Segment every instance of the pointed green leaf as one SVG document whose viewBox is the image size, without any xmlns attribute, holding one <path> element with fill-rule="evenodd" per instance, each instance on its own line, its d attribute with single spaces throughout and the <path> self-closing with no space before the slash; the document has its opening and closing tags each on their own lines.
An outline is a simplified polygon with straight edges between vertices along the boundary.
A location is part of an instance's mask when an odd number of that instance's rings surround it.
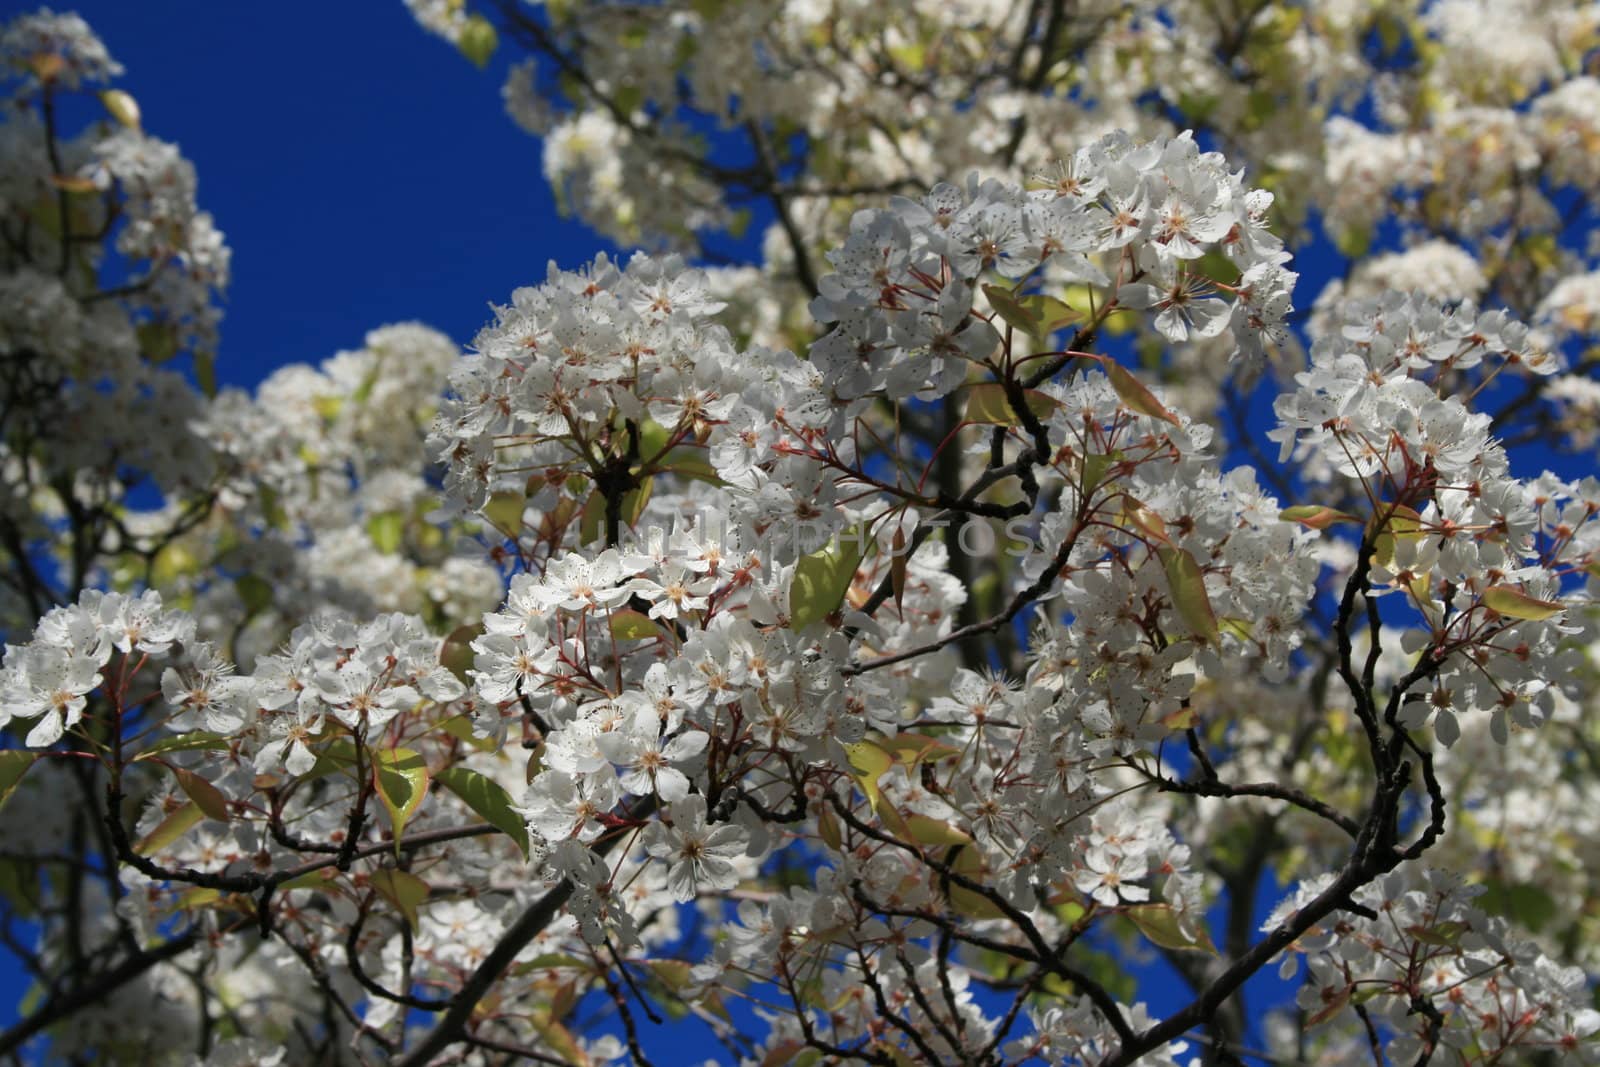
<svg viewBox="0 0 1600 1067">
<path fill-rule="evenodd" d="M 466 715 L 457 715 L 445 720 L 439 724 L 438 729 L 443 733 L 479 751 L 490 751 L 498 747 L 492 737 L 479 737 L 474 733 L 472 721 Z M 442 779 L 442 775 L 435 775 L 436 778 Z"/>
<path fill-rule="evenodd" d="M 408 871 L 389 869 L 381 869 L 370 874 L 369 881 L 373 888 L 398 909 L 404 916 L 412 929 L 416 928 L 418 923 L 417 908 L 429 899 L 430 889 L 426 882 Z"/>
<path fill-rule="evenodd" d="M 229 748 L 227 739 L 218 734 L 198 731 L 165 738 L 149 746 L 133 757 L 133 761 L 145 760 L 169 753 L 194 750 L 225 751 Z"/>
<path fill-rule="evenodd" d="M 43 753 L 18 750 L 0 751 L 0 807 L 4 806 L 28 770 Z"/>
<path fill-rule="evenodd" d="M 484 633 L 484 627 L 481 621 L 473 624 L 466 624 L 453 631 L 442 644 L 440 654 L 440 664 L 453 673 L 462 684 L 471 685 L 471 680 L 467 672 L 475 664 L 475 654 L 471 647 L 472 642 Z"/>
<path fill-rule="evenodd" d="M 609 627 L 614 640 L 646 640 L 659 638 L 663 633 L 657 623 L 647 615 L 634 609 L 620 609 L 612 612 L 609 619 Z"/>
<path fill-rule="evenodd" d="M 681 446 L 666 455 L 659 465 L 652 469 L 676 474 L 687 479 L 697 480 L 720 486 L 725 484 L 714 468 L 706 459 L 703 451 L 690 446 Z"/>
<path fill-rule="evenodd" d="M 1488 914 L 1508 918 L 1536 933 L 1559 914 L 1560 910 L 1553 896 L 1545 889 L 1533 883 L 1514 884 L 1490 879 L 1486 884 L 1486 890 L 1475 903 Z"/>
<path fill-rule="evenodd" d="M 1040 324 L 1037 336 L 1042 338 L 1066 326 L 1080 318 L 1080 314 L 1063 301 L 1053 297 L 1040 294 L 1028 297 L 1022 301 L 1023 306 Z"/>
<path fill-rule="evenodd" d="M 338 872 L 332 867 L 316 870 L 284 882 L 279 886 L 280 890 L 306 889 L 321 892 L 328 892 L 331 888 L 330 884 L 338 877 Z"/>
<path fill-rule="evenodd" d="M 959 913 L 976 919 L 997 919 L 1005 917 L 1005 913 L 989 897 L 951 881 L 948 887 L 947 894 L 950 906 Z M 952 870 L 979 884 L 987 884 L 987 874 L 982 852 L 979 848 L 957 846 L 954 858 L 948 861 Z"/>
<path fill-rule="evenodd" d="M 245 608 L 248 617 L 253 617 L 270 608 L 274 600 L 274 591 L 272 585 L 257 574 L 241 574 L 234 581 L 234 586 Z"/>
<path fill-rule="evenodd" d="M 1130 372 L 1114 360 L 1107 358 L 1102 361 L 1112 387 L 1125 406 L 1134 412 L 1165 421 L 1175 426 L 1181 425 L 1180 420 L 1157 399 L 1153 393 Z"/>
<path fill-rule="evenodd" d="M 878 810 L 880 797 L 877 780 L 894 765 L 895 756 L 873 741 L 869 740 L 842 745 L 850 761 L 851 769 L 874 811 Z"/>
<path fill-rule="evenodd" d="M 1092 495 L 1105 481 L 1108 473 L 1113 465 L 1123 460 L 1123 453 L 1118 449 L 1110 453 L 1090 453 L 1083 455 L 1081 459 L 1082 491 L 1085 497 Z"/>
<path fill-rule="evenodd" d="M 134 850 L 137 854 L 147 856 L 160 851 L 180 838 L 203 819 L 204 815 L 199 806 L 191 801 L 176 809 L 155 828 L 135 845 Z"/>
<path fill-rule="evenodd" d="M 204 908 L 223 900 L 221 891 L 214 888 L 195 887 L 182 892 L 177 899 L 177 906 L 182 909 L 193 909 Z"/>
<path fill-rule="evenodd" d="M 1217 951 L 1206 930 L 1202 927 L 1197 928 L 1196 935 L 1192 937 L 1182 927 L 1174 910 L 1167 904 L 1146 904 L 1129 907 L 1123 912 L 1148 939 L 1159 946 L 1170 949 L 1194 949 L 1213 954 Z"/>
<path fill-rule="evenodd" d="M 1430 926 L 1418 924 L 1407 927 L 1407 931 L 1420 943 L 1440 947 L 1453 947 L 1458 944 L 1462 935 L 1470 929 L 1466 923 L 1455 920 L 1445 920 Z"/>
<path fill-rule="evenodd" d="M 1544 620 L 1560 614 L 1565 610 L 1564 605 L 1558 602 L 1537 599 L 1512 586 L 1494 585 L 1484 590 L 1481 598 L 1484 605 L 1498 614 L 1512 618 L 1527 620 Z"/>
<path fill-rule="evenodd" d="M 480 512 L 494 527 L 498 531 L 508 537 L 514 538 L 520 533 L 526 502 L 524 495 L 517 491 L 503 491 L 492 494 Z"/>
<path fill-rule="evenodd" d="M 209 398 L 215 398 L 217 390 L 214 355 L 207 351 L 196 351 L 193 356 L 193 365 L 197 383 L 204 394 Z"/>
<path fill-rule="evenodd" d="M 964 417 L 967 422 L 1003 425 L 1019 425 L 1020 417 L 1012 406 L 1002 384 L 998 382 L 988 382 L 970 386 Z M 1050 418 L 1058 405 L 1056 401 L 1045 393 L 1035 390 L 1026 390 L 1024 394 L 1028 410 L 1041 420 Z"/>
<path fill-rule="evenodd" d="M 913 769 L 923 762 L 934 763 L 957 757 L 962 753 L 960 749 L 936 738 L 909 732 L 904 732 L 876 744 L 892 753 L 898 761 Z"/>
<path fill-rule="evenodd" d="M 904 824 L 910 840 L 922 845 L 939 846 L 968 845 L 973 841 L 970 835 L 947 822 L 914 812 L 904 818 Z"/>
<path fill-rule="evenodd" d="M 1007 324 L 1031 336 L 1035 336 L 1041 327 L 1041 321 L 1013 292 L 1001 286 L 985 284 L 982 289 L 991 306 Z"/>
<path fill-rule="evenodd" d="M 465 20 L 457 40 L 457 46 L 462 55 L 481 70 L 486 66 L 498 47 L 498 35 L 493 25 L 481 15 L 472 14 Z"/>
<path fill-rule="evenodd" d="M 168 765 L 168 769 L 174 774 L 185 794 L 199 807 L 206 817 L 226 823 L 231 819 L 227 799 L 215 785 L 189 770 Z"/>
<path fill-rule="evenodd" d="M 1302 505 L 1283 509 L 1279 515 L 1280 520 L 1296 522 L 1311 529 L 1322 530 L 1338 522 L 1362 523 L 1359 517 L 1330 507 L 1319 505 Z"/>
<path fill-rule="evenodd" d="M 273 529 L 286 530 L 288 526 L 288 517 L 282 506 L 279 495 L 275 489 L 264 484 L 258 487 L 257 500 L 264 519 Z"/>
<path fill-rule="evenodd" d="M 107 89 L 99 93 L 100 100 L 110 115 L 120 124 L 130 129 L 139 130 L 141 121 L 141 113 L 136 100 L 126 91 L 118 89 Z"/>
<path fill-rule="evenodd" d="M 1337 991 L 1325 987 L 1323 990 L 1324 996 L 1322 1007 L 1305 1020 L 1306 1027 L 1315 1027 L 1336 1015 L 1350 1003 L 1354 987 L 1348 985 Z"/>
<path fill-rule="evenodd" d="M 414 751 L 403 748 L 375 750 L 371 752 L 374 784 L 383 805 L 390 816 L 397 853 L 405 824 L 421 805 L 428 787 L 429 776 L 425 761 Z"/>
<path fill-rule="evenodd" d="M 177 329 L 172 323 L 161 321 L 146 321 L 138 325 L 135 332 L 140 351 L 149 362 L 159 365 L 172 359 L 179 351 L 179 341 Z"/>
<path fill-rule="evenodd" d="M 526 857 L 528 852 L 529 840 L 526 825 L 521 815 L 513 810 L 511 797 L 501 786 L 481 774 L 459 767 L 453 767 L 440 772 L 437 777 L 444 786 L 459 797 L 477 814 L 513 839 Z"/>
<path fill-rule="evenodd" d="M 369 516 L 366 525 L 366 531 L 374 546 L 381 554 L 390 555 L 398 553 L 403 543 L 405 519 L 401 513 L 394 511 L 387 511 Z"/>
<path fill-rule="evenodd" d="M 790 628 L 797 631 L 822 620 L 841 606 L 862 557 L 859 540 L 835 540 L 828 547 L 801 558 L 797 563 L 790 591 Z"/>
<path fill-rule="evenodd" d="M 1174 607 L 1185 624 L 1196 638 L 1214 646 L 1220 644 L 1220 630 L 1205 585 L 1203 572 L 1191 553 L 1185 549 L 1161 548 L 1160 553 L 1169 582 Z"/>
<path fill-rule="evenodd" d="M 0 897 L 10 904 L 16 916 L 29 920 L 38 914 L 40 905 L 39 871 L 37 864 L 19 859 L 0 858 Z"/>
</svg>

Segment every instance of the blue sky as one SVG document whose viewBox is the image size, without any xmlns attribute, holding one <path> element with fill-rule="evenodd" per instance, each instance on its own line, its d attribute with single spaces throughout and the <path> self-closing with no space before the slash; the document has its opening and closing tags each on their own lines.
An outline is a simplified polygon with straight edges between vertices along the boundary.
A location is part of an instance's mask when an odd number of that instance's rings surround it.
<svg viewBox="0 0 1600 1067">
<path fill-rule="evenodd" d="M 88 20 L 127 72 L 119 85 L 138 98 L 149 133 L 179 145 L 198 170 L 200 206 L 213 214 L 233 250 L 234 278 L 228 294 L 217 371 L 221 382 L 250 386 L 286 362 L 317 362 L 344 348 L 358 348 L 366 331 L 389 322 L 420 320 L 465 343 L 490 317 L 489 301 L 504 302 L 515 287 L 542 279 L 549 258 L 574 267 L 606 246 L 585 226 L 559 218 L 541 169 L 539 144 L 511 124 L 499 102 L 505 59 L 482 72 L 417 26 L 399 0 L 246 4 L 167 1 L 90 0 L 68 6 Z"/>
</svg>

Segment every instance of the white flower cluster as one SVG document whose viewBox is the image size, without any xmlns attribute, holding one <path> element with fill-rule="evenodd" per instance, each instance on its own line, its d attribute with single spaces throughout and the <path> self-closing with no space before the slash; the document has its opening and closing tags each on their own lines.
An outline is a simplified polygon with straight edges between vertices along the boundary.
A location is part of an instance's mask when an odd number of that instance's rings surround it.
<svg viewBox="0 0 1600 1067">
<path fill-rule="evenodd" d="M 1503 920 L 1490 917 L 1472 902 L 1486 891 L 1442 870 L 1399 869 L 1352 894 L 1356 902 L 1376 912 L 1376 919 L 1346 915 L 1303 936 L 1283 958 L 1279 976 L 1292 976 L 1303 954 L 1311 974 L 1297 996 L 1300 1007 L 1314 1018 L 1330 1016 L 1352 1002 L 1361 1003 L 1388 1038 L 1384 1052 L 1395 1062 L 1409 1062 L 1431 1050 L 1445 1049 L 1470 1060 L 1502 1061 L 1520 1051 L 1551 1050 L 1563 1064 L 1600 1064 L 1600 1011 L 1594 1010 L 1583 969 L 1559 966 L 1531 942 L 1513 935 Z M 1271 929 L 1325 889 L 1331 877 L 1305 883 L 1278 905 L 1262 928 Z"/>
<path fill-rule="evenodd" d="M 87 696 L 104 682 L 102 672 L 115 653 L 161 654 L 193 637 L 194 621 L 182 612 L 165 610 L 159 593 L 149 590 L 137 596 L 88 590 L 78 603 L 57 607 L 41 618 L 29 642 L 20 646 L 7 645 L 0 677 L 0 726 L 14 719 L 39 719 L 26 738 L 30 747 L 49 747 L 82 718 Z"/>
<path fill-rule="evenodd" d="M 47 74 L 72 90 L 85 83 L 102 83 L 121 75 L 123 71 L 85 21 L 76 14 L 56 14 L 47 7 L 35 13 L 19 16 L 7 22 L 0 34 L 0 63 L 12 76 L 31 75 L 37 78 Z"/>
<path fill-rule="evenodd" d="M 255 761 L 258 771 L 270 771 L 281 760 L 291 775 L 304 774 L 315 760 L 307 741 L 318 733 L 325 717 L 331 717 L 358 737 L 378 737 L 396 716 L 414 711 L 425 701 L 446 704 L 464 695 L 465 687 L 439 663 L 440 642 L 415 618 L 394 613 L 357 626 L 341 619 L 310 623 L 296 630 L 282 654 L 260 658 L 252 678 L 253 704 L 257 709 Z"/>
<path fill-rule="evenodd" d="M 1281 336 L 1295 275 L 1282 266 L 1289 256 L 1264 225 L 1272 194 L 1247 188 L 1218 153 L 1201 153 L 1190 135 L 1135 145 L 1126 135 L 1111 135 L 1080 151 L 1034 181 L 1031 193 L 994 179 L 962 188 L 942 183 L 920 201 L 897 198 L 889 210 L 858 212 L 844 246 L 827 257 L 837 272 L 819 279 L 821 297 L 811 305 L 818 322 L 839 324 L 811 349 L 834 394 L 845 400 L 880 393 L 893 399 L 942 397 L 964 382 L 972 364 L 988 360 L 1000 340 L 993 324 L 971 319 L 978 278 L 993 275 L 1020 282 L 1041 274 L 1052 281 L 1111 286 L 1116 303 L 1130 309 L 1151 309 L 1156 329 L 1173 342 L 1214 337 L 1231 328 L 1237 353 L 1255 361 L 1266 343 Z M 1234 268 L 1235 279 L 1215 279 L 1199 268 L 1207 253 L 1223 253 Z"/>
</svg>

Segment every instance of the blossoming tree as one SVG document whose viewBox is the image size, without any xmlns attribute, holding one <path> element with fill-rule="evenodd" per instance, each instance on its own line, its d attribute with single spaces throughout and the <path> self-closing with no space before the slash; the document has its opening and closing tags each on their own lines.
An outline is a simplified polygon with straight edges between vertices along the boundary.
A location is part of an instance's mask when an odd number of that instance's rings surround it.
<svg viewBox="0 0 1600 1067">
<path fill-rule="evenodd" d="M 544 138 L 547 173 L 575 212 L 642 255 L 567 266 L 513 291 L 466 353 L 421 324 L 390 325 L 320 365 L 281 368 L 254 395 L 213 385 L 218 311 L 229 257 L 180 154 L 145 132 L 116 64 L 81 19 L 46 11 L 13 20 L 0 37 L 9 90 L 0 173 L 0 607 L 9 639 L 0 676 L 0 934 L 35 986 L 0 1050 L 19 1060 L 227 1064 L 662 1063 L 660 1020 L 697 1034 L 696 1059 L 755 1064 L 1600 1063 L 1594 786 L 1600 774 L 1592 603 L 1600 482 L 1522 468 L 1528 441 L 1570 474 L 1600 435 L 1593 191 L 1600 182 L 1600 11 L 1562 3 L 1212 4 L 577 2 L 474 10 L 455 0 L 410 0 L 416 18 L 482 65 L 499 46 L 525 49 L 504 90 L 512 118 Z M 1295 313 L 1291 250 L 1309 245 L 1348 267 Z M 716 265 L 754 204 L 772 219 L 759 265 Z M 105 119 L 66 129 L 63 102 L 98 93 Z M 1290 991 L 1247 1008 L 1246 982 L 1275 972 Z"/>
</svg>

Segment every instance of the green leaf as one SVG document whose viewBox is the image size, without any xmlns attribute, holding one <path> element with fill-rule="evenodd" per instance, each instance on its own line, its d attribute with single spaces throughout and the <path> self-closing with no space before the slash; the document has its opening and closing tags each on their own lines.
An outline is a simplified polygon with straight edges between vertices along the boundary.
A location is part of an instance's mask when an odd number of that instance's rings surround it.
<svg viewBox="0 0 1600 1067">
<path fill-rule="evenodd" d="M 1137 530 L 1150 540 L 1163 544 L 1170 544 L 1170 538 L 1164 521 L 1161 516 L 1147 505 L 1130 494 L 1122 493 L 1119 521 L 1123 527 Z"/>
<path fill-rule="evenodd" d="M 513 977 L 520 977 L 540 971 L 559 969 L 576 969 L 582 971 L 591 970 L 594 965 L 574 956 L 556 953 L 546 953 L 527 961 L 517 963 L 506 972 Z"/>
<path fill-rule="evenodd" d="M 825 844 L 836 851 L 840 850 L 842 846 L 842 835 L 838 820 L 830 807 L 822 807 L 816 817 L 818 835 Z"/>
<path fill-rule="evenodd" d="M 319 869 L 281 883 L 279 890 L 306 889 L 321 892 L 328 892 L 331 888 L 329 883 L 334 881 L 337 877 L 337 873 L 332 867 Z"/>
<path fill-rule="evenodd" d="M 1528 883 L 1514 884 L 1491 880 L 1486 885 L 1486 890 L 1475 902 L 1486 913 L 1512 920 L 1536 934 L 1560 913 L 1556 901 L 1548 891 L 1537 885 Z"/>
<path fill-rule="evenodd" d="M 187 910 L 207 907 L 217 903 L 223 899 L 221 891 L 215 888 L 193 887 L 181 893 L 177 900 L 177 907 Z"/>
<path fill-rule="evenodd" d="M 973 841 L 969 834 L 946 822 L 916 812 L 905 817 L 904 824 L 911 840 L 919 844 L 931 846 L 943 846 L 968 845 Z"/>
<path fill-rule="evenodd" d="M 37 865 L 20 859 L 0 858 L 0 895 L 12 906 L 14 914 L 26 920 L 38 915 L 40 900 Z"/>
<path fill-rule="evenodd" d="M 254 574 L 242 574 L 234 580 L 235 589 L 246 610 L 247 618 L 258 615 L 272 606 L 274 598 L 274 590 L 271 584 L 263 578 Z"/>
<path fill-rule="evenodd" d="M 1296 522 L 1311 529 L 1322 530 L 1338 522 L 1361 523 L 1362 519 L 1349 513 L 1321 505 L 1301 505 L 1283 509 L 1279 514 L 1280 520 Z"/>
<path fill-rule="evenodd" d="M 458 767 L 453 767 L 440 772 L 436 777 L 444 786 L 459 797 L 478 815 L 513 839 L 526 857 L 529 847 L 527 828 L 522 816 L 513 810 L 511 797 L 501 786 L 479 773 Z"/>
<path fill-rule="evenodd" d="M 646 640 L 659 638 L 663 633 L 657 623 L 647 615 L 634 609 L 621 609 L 612 612 L 609 619 L 609 627 L 614 640 Z"/>
<path fill-rule="evenodd" d="M 100 92 L 99 97 L 103 105 L 111 116 L 124 127 L 135 130 L 140 129 L 141 119 L 140 109 L 135 99 L 126 91 L 118 89 L 108 89 Z"/>
<path fill-rule="evenodd" d="M 989 382 L 970 386 L 964 418 L 966 422 L 1017 426 L 1021 420 L 1007 397 L 1003 384 L 996 382 Z M 1057 402 L 1045 393 L 1035 390 L 1025 390 L 1024 395 L 1027 408 L 1036 417 L 1042 420 L 1050 418 L 1058 406 Z"/>
<path fill-rule="evenodd" d="M 229 822 L 231 817 L 229 812 L 227 798 L 211 783 L 193 772 L 186 769 L 168 765 L 168 769 L 174 774 L 185 794 L 199 807 L 206 817 L 225 823 Z"/>
<path fill-rule="evenodd" d="M 714 468 L 705 457 L 704 452 L 692 446 L 681 446 L 674 449 L 664 457 L 661 463 L 651 470 L 673 473 L 687 479 L 703 481 L 720 487 L 725 484 Z"/>
<path fill-rule="evenodd" d="M 913 769 L 923 762 L 936 763 L 959 756 L 962 750 L 936 738 L 909 732 L 904 732 L 875 744 L 893 753 L 898 761 Z"/>
<path fill-rule="evenodd" d="M 1363 258 L 1371 245 L 1373 235 L 1370 227 L 1356 226 L 1349 226 L 1344 228 L 1336 235 L 1335 244 L 1339 252 L 1348 258 L 1357 259 Z"/>
<path fill-rule="evenodd" d="M 626 115 L 630 115 L 634 112 L 644 103 L 645 97 L 643 89 L 636 85 L 623 85 L 618 88 L 613 97 L 613 102 L 619 111 Z"/>
<path fill-rule="evenodd" d="M 1566 609 L 1562 603 L 1534 598 L 1514 587 L 1505 585 L 1494 585 L 1484 590 L 1481 599 L 1485 606 L 1500 615 L 1523 620 L 1544 620 L 1560 614 Z"/>
<path fill-rule="evenodd" d="M 1089 453 L 1082 456 L 1081 466 L 1082 482 L 1082 492 L 1085 497 L 1092 495 L 1105 481 L 1110 468 L 1115 464 L 1123 461 L 1124 456 L 1121 450 L 1114 450 L 1110 453 Z"/>
<path fill-rule="evenodd" d="M 383 805 L 390 817 L 397 854 L 405 824 L 421 805 L 428 787 L 429 776 L 425 761 L 414 751 L 404 748 L 375 750 L 371 752 L 374 784 Z"/>
<path fill-rule="evenodd" d="M 561 1057 L 561 1061 L 579 1067 L 591 1067 L 592 1061 L 571 1031 L 553 1018 L 547 1020 L 536 1016 L 531 1021 L 535 1031 L 544 1043 L 548 1045 Z"/>
<path fill-rule="evenodd" d="M 515 538 L 520 534 L 526 502 L 524 495 L 518 491 L 503 491 L 492 494 L 480 512 L 497 530 L 509 538 Z"/>
<path fill-rule="evenodd" d="M 1453 947 L 1459 943 L 1461 936 L 1470 929 L 1466 923 L 1454 920 L 1445 920 L 1432 926 L 1416 925 L 1408 927 L 1407 931 L 1420 943 L 1440 947 Z"/>
<path fill-rule="evenodd" d="M 1217 951 L 1206 930 L 1202 927 L 1198 928 L 1196 937 L 1192 937 L 1183 930 L 1173 909 L 1167 904 L 1145 904 L 1126 908 L 1123 913 L 1151 941 L 1161 947 L 1178 950 L 1193 949 L 1213 954 Z"/>
<path fill-rule="evenodd" d="M 1396 540 L 1415 541 L 1427 533 L 1424 522 L 1416 511 L 1403 505 L 1389 505 L 1379 514 L 1374 515 L 1370 526 L 1376 531 L 1373 537 L 1374 559 L 1377 564 L 1386 566 L 1393 561 Z"/>
<path fill-rule="evenodd" d="M 646 419 L 638 423 L 638 452 L 641 459 L 648 460 L 662 452 L 673 435 L 673 431 L 652 419 Z"/>
<path fill-rule="evenodd" d="M 395 511 L 387 511 L 369 516 L 366 525 L 366 531 L 374 546 L 381 554 L 390 555 L 398 553 L 403 543 L 405 516 Z"/>
<path fill-rule="evenodd" d="M 1253 621 L 1235 616 L 1223 616 L 1218 621 L 1220 631 L 1231 635 L 1242 642 L 1248 642 L 1253 640 Z"/>
<path fill-rule="evenodd" d="M 153 758 L 167 753 L 198 750 L 217 751 L 226 751 L 229 747 L 227 739 L 219 734 L 198 731 L 165 738 L 149 746 L 131 759 L 135 762 Z"/>
<path fill-rule="evenodd" d="M 479 737 L 474 734 L 472 721 L 464 715 L 457 715 L 445 720 L 439 724 L 438 729 L 445 734 L 479 751 L 491 751 L 497 747 L 493 737 Z M 442 780 L 442 775 L 434 776 Z"/>
<path fill-rule="evenodd" d="M 470 686 L 471 682 L 467 672 L 475 664 L 475 654 L 471 647 L 472 642 L 484 633 L 484 627 L 481 621 L 473 624 L 465 624 L 452 631 L 442 644 L 440 654 L 440 663 L 454 674 L 459 681 Z"/>
<path fill-rule="evenodd" d="M 164 849 L 184 835 L 204 818 L 204 814 L 198 805 L 191 801 L 176 809 L 155 828 L 135 845 L 134 850 L 137 854 L 146 856 Z"/>
<path fill-rule="evenodd" d="M 1306 1027 L 1314 1027 L 1328 1020 L 1344 1009 L 1350 1002 L 1354 987 L 1348 985 L 1336 992 L 1326 987 L 1322 990 L 1324 995 L 1323 1006 L 1305 1021 Z"/>
<path fill-rule="evenodd" d="M 1175 426 L 1181 425 L 1180 420 L 1157 399 L 1154 394 L 1120 363 L 1108 358 L 1102 362 L 1114 390 L 1127 408 L 1137 413 L 1165 421 Z"/>
<path fill-rule="evenodd" d="M 980 919 L 996 919 L 1005 917 L 1005 913 L 987 896 L 959 885 L 952 880 L 947 891 L 948 900 L 952 908 L 963 915 Z M 954 858 L 947 861 L 952 870 L 970 880 L 982 884 L 987 884 L 987 874 L 982 852 L 979 848 L 956 846 Z"/>
<path fill-rule="evenodd" d="M 7 802 L 28 770 L 43 753 L 17 750 L 0 751 L 0 809 Z"/>
<path fill-rule="evenodd" d="M 1037 336 L 1042 328 L 1042 323 L 1039 317 L 1010 290 L 1000 286 L 985 284 L 982 289 L 992 308 L 1006 323 L 1030 336 Z"/>
<path fill-rule="evenodd" d="M 217 395 L 214 355 L 207 351 L 196 351 L 193 356 L 193 365 L 197 383 L 206 397 L 213 398 Z"/>
<path fill-rule="evenodd" d="M 281 531 L 287 529 L 288 525 L 287 515 L 282 506 L 277 491 L 268 485 L 259 485 L 257 495 L 257 500 L 264 518 L 268 525 Z"/>
<path fill-rule="evenodd" d="M 159 365 L 172 359 L 179 350 L 178 331 L 172 323 L 159 321 L 147 321 L 139 324 L 135 331 L 139 349 L 149 362 Z"/>
<path fill-rule="evenodd" d="M 880 777 L 892 767 L 896 757 L 873 740 L 843 744 L 850 763 L 851 769 L 874 811 L 878 809 L 881 796 L 877 784 Z"/>
<path fill-rule="evenodd" d="M 1060 299 L 1036 293 L 1022 301 L 1024 308 L 1041 323 L 1037 336 L 1041 339 L 1062 328 L 1081 317 L 1077 311 Z"/>
<path fill-rule="evenodd" d="M 1196 638 L 1213 646 L 1220 645 L 1220 631 L 1205 585 L 1203 572 L 1189 550 L 1162 547 L 1160 552 L 1170 587 L 1174 606 L 1180 617 Z"/>
<path fill-rule="evenodd" d="M 481 15 L 473 14 L 466 19 L 457 41 L 457 46 L 462 55 L 481 70 L 486 66 L 498 47 L 498 35 L 493 25 Z"/>
<path fill-rule="evenodd" d="M 860 539 L 845 541 L 836 538 L 828 547 L 801 558 L 797 563 L 790 591 L 789 629 L 797 631 L 822 620 L 841 606 L 862 557 Z"/>
<path fill-rule="evenodd" d="M 426 882 L 417 876 L 407 871 L 391 869 L 381 869 L 370 874 L 369 881 L 373 888 L 398 909 L 404 916 L 412 929 L 416 929 L 418 923 L 417 908 L 429 899 L 430 889 Z"/>
</svg>

